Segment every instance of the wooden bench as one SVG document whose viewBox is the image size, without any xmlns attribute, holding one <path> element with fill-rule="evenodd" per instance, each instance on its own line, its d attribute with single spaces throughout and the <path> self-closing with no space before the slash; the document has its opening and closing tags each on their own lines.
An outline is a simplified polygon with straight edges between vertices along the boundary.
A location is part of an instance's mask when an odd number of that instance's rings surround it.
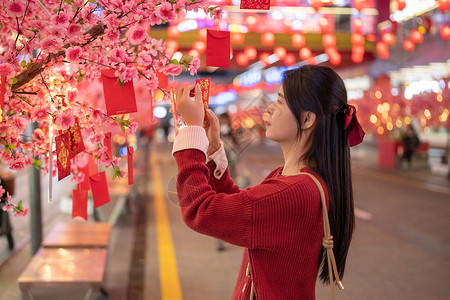
<svg viewBox="0 0 450 300">
<path fill-rule="evenodd" d="M 34 287 L 53 287 L 51 288 L 61 287 L 88 288 L 84 298 L 85 300 L 94 299 L 101 288 L 107 255 L 107 249 L 103 248 L 70 248 L 66 249 L 62 248 L 40 248 L 22 273 L 18 279 L 20 289 L 21 289 L 24 299 L 35 300 L 31 289 Z"/>
<path fill-rule="evenodd" d="M 77 223 L 73 222 L 62 222 L 57 224 L 56 224 L 45 238 L 41 245 L 48 248 L 53 247 L 69 248 L 86 247 L 102 247 L 107 248 L 109 244 L 109 240 L 112 226 L 108 223 L 90 222 Z"/>
</svg>

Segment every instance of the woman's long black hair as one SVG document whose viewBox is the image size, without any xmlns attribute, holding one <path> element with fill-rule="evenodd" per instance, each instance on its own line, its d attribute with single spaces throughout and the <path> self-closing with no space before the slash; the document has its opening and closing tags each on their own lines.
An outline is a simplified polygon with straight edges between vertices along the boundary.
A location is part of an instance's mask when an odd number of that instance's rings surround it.
<svg viewBox="0 0 450 300">
<path fill-rule="evenodd" d="M 335 71 L 328 67 L 312 65 L 306 65 L 299 68 L 286 71 L 284 75 L 283 88 L 284 96 L 289 107 L 297 120 L 299 136 L 301 135 L 301 113 L 307 111 L 313 112 L 316 116 L 316 124 L 310 147 L 301 159 L 308 163 L 310 167 L 322 177 L 327 185 L 329 196 L 329 217 L 331 232 L 334 242 L 334 252 L 340 279 L 344 274 L 346 259 L 355 224 L 353 196 L 350 161 L 350 150 L 348 142 L 347 132 L 344 128 L 345 112 L 347 108 L 347 93 L 343 81 Z M 329 282 L 329 275 L 325 252 L 323 248 L 320 257 L 322 267 L 318 277 L 325 283 Z"/>
</svg>

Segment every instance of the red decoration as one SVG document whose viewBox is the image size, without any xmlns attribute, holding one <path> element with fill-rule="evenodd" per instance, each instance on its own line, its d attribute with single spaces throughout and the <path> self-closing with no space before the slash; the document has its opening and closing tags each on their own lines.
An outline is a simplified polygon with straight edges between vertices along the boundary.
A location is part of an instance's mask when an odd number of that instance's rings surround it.
<svg viewBox="0 0 450 300">
<path fill-rule="evenodd" d="M 312 53 L 310 49 L 305 47 L 301 49 L 300 49 L 299 53 L 300 59 L 305 60 L 307 60 L 311 58 L 312 57 Z"/>
<path fill-rule="evenodd" d="M 415 29 L 411 31 L 410 36 L 411 41 L 417 44 L 422 42 L 423 40 L 423 35 L 419 30 Z"/>
<path fill-rule="evenodd" d="M 409 39 L 405 39 L 403 43 L 403 46 L 406 51 L 410 51 L 414 50 L 415 46 L 415 44 Z"/>
<path fill-rule="evenodd" d="M 242 53 L 238 53 L 236 57 L 236 61 L 238 65 L 243 66 L 248 65 L 249 59 L 245 54 L 244 52 L 240 52 Z"/>
<path fill-rule="evenodd" d="M 172 38 L 177 38 L 181 36 L 181 33 L 178 28 L 177 25 L 172 25 L 168 27 L 167 32 L 168 36 Z"/>
<path fill-rule="evenodd" d="M 205 53 L 207 46 L 206 48 L 206 43 L 200 40 L 197 40 L 193 42 L 192 47 L 193 49 L 198 51 L 201 54 Z"/>
<path fill-rule="evenodd" d="M 130 113 L 137 112 L 136 99 L 134 90 L 133 81 L 129 81 L 125 83 L 121 86 L 118 81 L 118 77 L 115 76 L 115 69 L 103 69 L 101 72 L 101 76 L 103 84 L 103 88 L 106 105 L 107 115 L 114 115 Z"/>
<path fill-rule="evenodd" d="M 59 181 L 66 177 L 70 174 L 71 165 L 70 156 L 71 151 L 70 150 L 70 141 L 69 143 L 70 136 L 68 131 L 65 132 L 55 137 L 56 145 L 57 159 L 58 177 L 58 181 Z"/>
<path fill-rule="evenodd" d="M 162 73 L 158 72 L 157 71 L 156 75 L 158 79 L 158 87 L 162 88 L 163 89 L 167 88 L 168 84 L 168 76 Z"/>
<path fill-rule="evenodd" d="M 325 48 L 331 47 L 335 47 L 336 43 L 336 36 L 328 33 L 329 34 L 324 34 L 322 37 L 322 43 Z"/>
<path fill-rule="evenodd" d="M 154 90 L 150 90 L 150 114 L 151 118 L 150 116 L 151 123 L 155 123 L 154 114 Z"/>
<path fill-rule="evenodd" d="M 285 57 L 284 58 L 284 63 L 286 66 L 290 66 L 294 64 L 295 64 L 296 60 L 295 55 L 291 53 L 287 53 Z"/>
<path fill-rule="evenodd" d="M 131 146 L 127 146 L 127 155 L 128 173 L 128 184 L 130 185 L 134 184 L 133 167 L 133 160 L 134 148 Z"/>
<path fill-rule="evenodd" d="M 322 16 L 319 20 L 319 24 L 321 32 L 322 33 L 328 33 L 330 30 L 329 26 L 329 22 L 327 18 L 323 17 Z"/>
<path fill-rule="evenodd" d="M 354 46 L 353 45 L 352 50 L 351 58 L 354 63 L 359 63 L 363 61 L 363 57 L 364 57 L 365 50 L 363 46 Z"/>
<path fill-rule="evenodd" d="M 105 204 L 110 202 L 110 199 L 108 189 L 105 172 L 103 171 L 104 172 L 97 173 L 90 176 L 90 182 L 95 209 Z"/>
<path fill-rule="evenodd" d="M 226 31 L 211 30 L 207 30 L 207 45 L 206 56 L 207 54 L 206 63 L 207 66 L 224 67 L 230 67 L 230 32 Z"/>
<path fill-rule="evenodd" d="M 352 24 L 353 32 L 355 33 L 362 34 L 363 32 L 363 20 L 362 22 L 361 18 L 355 18 L 352 20 Z"/>
<path fill-rule="evenodd" d="M 256 58 L 257 56 L 257 52 L 256 48 L 251 46 L 248 46 L 244 48 L 244 52 L 246 56 L 247 56 L 249 60 L 252 60 Z"/>
<path fill-rule="evenodd" d="M 240 9 L 249 9 L 266 10 L 270 10 L 270 0 L 241 0 L 240 5 Z"/>
<path fill-rule="evenodd" d="M 449 0 L 437 0 L 437 1 L 439 5 L 439 10 L 444 11 L 449 10 Z"/>
<path fill-rule="evenodd" d="M 168 39 L 166 42 L 166 46 L 165 53 L 174 53 L 178 50 L 179 46 L 179 44 L 177 40 L 172 39 Z"/>
<path fill-rule="evenodd" d="M 245 21 L 250 31 L 254 31 L 254 27 L 255 27 L 257 21 L 256 16 L 252 15 L 250 15 L 245 18 Z"/>
<path fill-rule="evenodd" d="M 272 33 L 270 32 L 266 32 L 261 34 L 261 44 L 265 46 L 272 46 L 274 43 L 275 39 L 275 35 Z"/>
<path fill-rule="evenodd" d="M 329 47 L 325 49 L 325 52 L 328 56 L 331 64 L 334 65 L 339 65 L 341 62 L 341 56 L 340 54 L 335 47 Z"/>
<path fill-rule="evenodd" d="M 78 216 L 86 221 L 87 219 L 87 209 L 88 191 L 86 190 L 82 190 L 78 189 L 72 191 L 72 219 L 76 219 Z"/>
<path fill-rule="evenodd" d="M 318 9 L 324 5 L 321 0 L 311 0 L 309 1 L 312 8 L 313 8 L 317 11 L 320 10 Z"/>
<path fill-rule="evenodd" d="M 293 34 L 291 40 L 294 47 L 299 48 L 303 47 L 305 44 L 305 38 L 303 34 L 297 33 L 295 34 Z"/>
<path fill-rule="evenodd" d="M 198 36 L 199 40 L 206 42 L 207 36 L 207 29 L 205 28 L 203 28 L 198 31 Z"/>
<path fill-rule="evenodd" d="M 199 84 L 201 89 L 201 95 L 203 104 L 206 110 L 209 104 L 209 95 L 210 91 L 211 79 L 209 76 L 208 78 L 198 79 L 196 80 L 196 84 Z M 194 95 L 190 94 L 193 96 L 195 96 L 195 92 Z"/>
<path fill-rule="evenodd" d="M 259 59 L 260 57 L 260 61 L 264 63 L 265 65 L 269 65 L 270 63 L 268 57 L 269 59 L 270 54 L 268 53 L 261 53 Z"/>
<path fill-rule="evenodd" d="M 364 35 L 355 33 L 352 33 L 351 36 L 351 42 L 353 45 L 357 45 L 360 46 L 364 45 L 365 39 Z"/>
<path fill-rule="evenodd" d="M 377 52 L 379 57 L 382 59 L 388 59 L 389 57 L 389 52 L 388 45 L 382 42 L 377 42 L 376 47 Z"/>
<path fill-rule="evenodd" d="M 104 139 L 103 143 L 106 148 L 107 146 L 107 151 L 108 159 L 112 161 L 113 160 L 112 149 L 112 142 L 111 137 L 112 133 L 110 132 L 108 132 L 104 134 Z"/>
<path fill-rule="evenodd" d="M 353 0 L 353 6 L 356 10 L 360 11 L 364 8 L 365 4 L 365 0 Z"/>
<path fill-rule="evenodd" d="M 0 76 L 0 106 L 1 110 L 3 110 L 4 104 L 4 98 L 6 90 L 6 76 Z M 1 114 L 3 112 L 0 112 L 0 116 Z"/>
<path fill-rule="evenodd" d="M 383 42 L 388 45 L 393 45 L 395 43 L 396 39 L 395 35 L 391 32 L 383 32 L 382 37 L 382 42 Z"/>
<path fill-rule="evenodd" d="M 440 30 L 440 34 L 443 40 L 444 39 L 450 39 L 450 26 L 448 25 L 443 25 Z"/>
<path fill-rule="evenodd" d="M 400 11 L 404 9 L 406 6 L 405 0 L 396 0 L 398 8 L 399 11 L 400 9 Z"/>
<path fill-rule="evenodd" d="M 175 134 L 176 136 L 178 133 L 179 128 L 178 124 L 178 120 L 177 107 L 176 102 L 174 96 L 175 98 L 175 91 L 173 87 L 171 89 L 171 102 L 172 106 L 171 110 L 173 115 L 174 124 Z"/>
<path fill-rule="evenodd" d="M 285 48 L 283 47 L 276 47 L 274 50 L 274 54 L 275 54 L 281 59 L 282 59 L 286 56 L 287 52 Z"/>
<path fill-rule="evenodd" d="M 239 45 L 243 43 L 244 43 L 245 39 L 245 34 L 240 32 L 235 32 L 231 33 L 231 42 L 234 44 Z"/>
<path fill-rule="evenodd" d="M 67 130 L 64 132 L 68 132 L 69 136 L 69 140 L 70 158 L 74 157 L 77 154 L 85 150 L 85 146 L 82 138 L 81 129 L 79 125 L 79 121 L 78 118 L 75 118 L 75 122 L 73 126 L 72 126 Z"/>
</svg>

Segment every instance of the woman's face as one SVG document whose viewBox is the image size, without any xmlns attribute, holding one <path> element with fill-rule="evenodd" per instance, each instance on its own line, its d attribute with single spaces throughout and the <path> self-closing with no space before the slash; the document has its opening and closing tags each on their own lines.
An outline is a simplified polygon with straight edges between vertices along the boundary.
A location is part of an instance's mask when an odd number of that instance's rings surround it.
<svg viewBox="0 0 450 300">
<path fill-rule="evenodd" d="M 284 97 L 284 93 L 281 85 L 278 94 L 278 98 L 272 103 L 268 106 L 267 111 L 268 115 L 265 120 L 266 128 L 266 137 L 281 144 L 287 142 L 292 142 L 297 138 L 298 130 L 297 121 L 288 106 Z"/>
</svg>

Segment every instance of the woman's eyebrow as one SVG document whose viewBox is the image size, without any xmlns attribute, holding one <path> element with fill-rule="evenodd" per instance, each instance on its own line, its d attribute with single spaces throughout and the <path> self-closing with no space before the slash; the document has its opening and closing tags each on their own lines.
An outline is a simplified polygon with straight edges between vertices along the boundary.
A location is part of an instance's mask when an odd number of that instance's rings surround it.
<svg viewBox="0 0 450 300">
<path fill-rule="evenodd" d="M 280 94 L 282 93 L 277 93 L 279 94 L 277 95 L 283 98 L 284 98 L 284 95 Z"/>
</svg>

